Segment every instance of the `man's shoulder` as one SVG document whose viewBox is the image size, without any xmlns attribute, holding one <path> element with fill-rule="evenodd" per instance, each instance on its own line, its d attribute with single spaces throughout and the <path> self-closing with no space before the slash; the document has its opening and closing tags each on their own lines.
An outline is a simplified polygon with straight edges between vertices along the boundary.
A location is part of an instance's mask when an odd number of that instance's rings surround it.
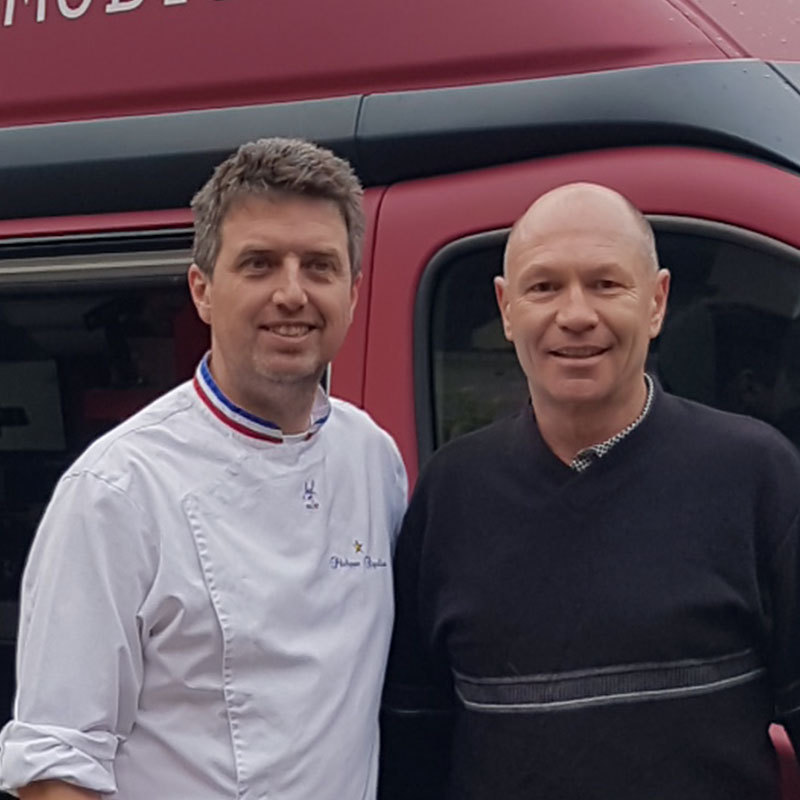
<svg viewBox="0 0 800 800">
<path fill-rule="evenodd" d="M 118 472 L 124 465 L 134 459 L 157 454 L 159 450 L 179 441 L 186 441 L 183 429 L 194 404 L 190 384 L 186 382 L 167 392 L 92 442 L 68 469 L 65 475 L 71 475 L 90 472 L 102 477 L 107 477 Z"/>
<path fill-rule="evenodd" d="M 665 392 L 662 396 L 664 408 L 668 415 L 664 420 L 671 425 L 680 425 L 680 430 L 684 428 L 694 436 L 700 434 L 702 438 L 734 440 L 734 441 L 775 440 L 782 438 L 770 425 L 752 417 L 723 410 Z"/>
<path fill-rule="evenodd" d="M 775 460 L 800 471 L 800 455 L 792 443 L 771 425 L 755 418 L 714 408 L 684 398 L 664 393 L 666 431 L 670 437 L 678 437 L 687 448 L 695 448 L 714 451 L 721 461 L 728 458 L 742 458 L 752 462 L 756 459 Z"/>
</svg>

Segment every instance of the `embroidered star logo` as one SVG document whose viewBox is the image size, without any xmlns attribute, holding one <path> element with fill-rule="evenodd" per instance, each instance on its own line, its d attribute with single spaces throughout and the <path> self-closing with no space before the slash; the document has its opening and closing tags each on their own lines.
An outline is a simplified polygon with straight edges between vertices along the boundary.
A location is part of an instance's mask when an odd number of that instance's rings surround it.
<svg viewBox="0 0 800 800">
<path fill-rule="evenodd" d="M 359 540 L 354 540 L 354 544 L 353 544 L 355 552 L 356 553 L 362 553 L 363 551 L 363 544 L 358 541 Z"/>
</svg>

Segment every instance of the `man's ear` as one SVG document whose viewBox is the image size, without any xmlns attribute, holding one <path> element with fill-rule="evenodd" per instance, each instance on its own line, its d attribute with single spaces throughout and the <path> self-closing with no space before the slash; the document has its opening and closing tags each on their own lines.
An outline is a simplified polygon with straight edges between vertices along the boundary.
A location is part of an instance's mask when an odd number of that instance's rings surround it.
<svg viewBox="0 0 800 800">
<path fill-rule="evenodd" d="M 501 315 L 504 333 L 507 340 L 511 342 L 513 341 L 512 329 L 508 313 L 508 304 L 506 296 L 507 290 L 507 284 L 506 279 L 502 276 L 496 276 L 494 279 L 494 285 L 497 304 Z"/>
<path fill-rule="evenodd" d="M 653 339 L 660 333 L 666 312 L 671 277 L 670 272 L 666 269 L 660 269 L 656 276 L 652 304 L 652 310 L 650 320 L 650 338 Z"/>
<path fill-rule="evenodd" d="M 188 271 L 187 278 L 191 296 L 200 319 L 208 325 L 211 321 L 211 277 L 206 275 L 195 263 L 192 263 Z"/>
<path fill-rule="evenodd" d="M 350 294 L 350 323 L 352 321 L 359 297 L 359 292 L 363 276 L 363 273 L 359 273 L 357 277 L 351 281 Z"/>
</svg>

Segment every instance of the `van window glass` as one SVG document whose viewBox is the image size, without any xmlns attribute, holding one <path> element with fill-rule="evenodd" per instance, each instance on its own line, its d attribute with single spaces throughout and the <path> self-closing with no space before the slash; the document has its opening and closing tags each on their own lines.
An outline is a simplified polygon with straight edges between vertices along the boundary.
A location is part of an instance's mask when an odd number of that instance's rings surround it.
<svg viewBox="0 0 800 800">
<path fill-rule="evenodd" d="M 141 242 L 125 252 L 56 256 L 50 247 L 46 256 L 34 258 L 4 258 L 0 249 L 0 726 L 10 715 L 19 587 L 25 556 L 41 515 L 59 476 L 90 442 L 165 391 L 191 376 L 197 361 L 207 347 L 208 333 L 196 315 L 186 286 L 185 271 L 190 259 L 186 249 L 169 252 L 134 252 Z"/>
<path fill-rule="evenodd" d="M 668 391 L 723 409 L 754 416 L 773 424 L 800 447 L 800 252 L 778 242 L 726 226 L 676 218 L 654 218 L 660 262 L 673 273 L 668 313 L 661 336 L 651 344 L 648 368 Z M 434 447 L 522 407 L 529 393 L 512 346 L 505 340 L 497 311 L 492 279 L 501 272 L 505 235 L 493 233 L 469 240 L 473 247 L 452 247 L 453 258 L 438 258 L 431 281 L 427 351 L 416 350 L 429 360 L 433 440 Z"/>
</svg>

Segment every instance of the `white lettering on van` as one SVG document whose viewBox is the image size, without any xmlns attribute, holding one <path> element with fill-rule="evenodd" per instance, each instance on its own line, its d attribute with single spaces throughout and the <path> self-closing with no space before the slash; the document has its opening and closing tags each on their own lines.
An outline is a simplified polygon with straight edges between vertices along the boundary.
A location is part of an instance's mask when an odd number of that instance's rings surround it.
<svg viewBox="0 0 800 800">
<path fill-rule="evenodd" d="M 3 25 L 8 27 L 13 24 L 14 18 L 15 0 L 6 0 L 5 12 L 4 16 Z M 39 23 L 45 21 L 46 7 L 46 0 L 36 0 L 36 22 Z M 28 5 L 29 0 L 20 0 L 24 5 Z"/>
<path fill-rule="evenodd" d="M 5 7 L 2 24 L 5 28 L 12 26 L 16 20 L 15 13 L 18 3 L 27 6 L 35 4 L 36 10 L 35 19 L 37 23 L 45 22 L 48 0 L 4 0 L 0 0 L 0 8 L 5 1 Z M 91 5 L 92 0 L 56 0 L 58 9 L 64 18 L 72 20 L 77 19 L 85 15 Z M 104 3 L 105 13 L 110 14 L 133 11 L 142 6 L 144 0 L 99 0 Z M 184 5 L 188 4 L 189 0 L 159 0 L 164 7 Z"/>
<path fill-rule="evenodd" d="M 136 9 L 142 4 L 143 0 L 110 0 L 105 7 L 105 12 L 108 14 L 131 11 Z"/>
<path fill-rule="evenodd" d="M 76 19 L 82 16 L 88 9 L 91 4 L 92 0 L 80 0 L 79 4 L 74 8 L 70 6 L 66 0 L 57 0 L 57 5 L 59 10 L 64 17 L 68 19 Z"/>
</svg>

